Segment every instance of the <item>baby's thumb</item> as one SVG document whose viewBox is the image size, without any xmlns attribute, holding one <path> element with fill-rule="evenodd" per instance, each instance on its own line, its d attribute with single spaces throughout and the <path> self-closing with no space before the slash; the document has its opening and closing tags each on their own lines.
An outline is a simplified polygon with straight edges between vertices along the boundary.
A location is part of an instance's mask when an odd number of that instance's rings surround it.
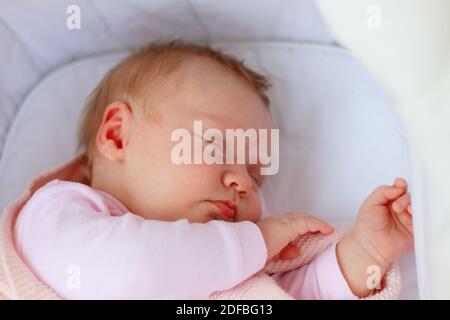
<svg viewBox="0 0 450 320">
<path fill-rule="evenodd" d="M 399 187 L 384 186 L 380 186 L 373 191 L 366 200 L 365 203 L 367 205 L 384 205 L 400 196 L 404 191 L 404 189 Z"/>
</svg>

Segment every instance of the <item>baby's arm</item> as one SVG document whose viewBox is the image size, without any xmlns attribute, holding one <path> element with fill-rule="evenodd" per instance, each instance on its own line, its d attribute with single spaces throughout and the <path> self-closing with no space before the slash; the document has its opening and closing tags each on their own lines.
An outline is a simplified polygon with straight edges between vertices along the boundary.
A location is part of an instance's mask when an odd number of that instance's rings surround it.
<svg viewBox="0 0 450 320">
<path fill-rule="evenodd" d="M 21 213 L 16 228 L 16 242 L 19 252 L 26 262 L 39 277 L 64 298 L 111 299 L 123 298 L 128 299 L 183 299 L 207 298 L 211 293 L 231 288 L 258 271 L 264 266 L 267 256 L 264 240 L 257 226 L 250 222 L 229 223 L 216 221 L 204 224 L 190 223 L 186 220 L 171 222 L 145 220 L 131 213 L 120 216 L 113 216 L 103 210 L 101 201 L 95 193 L 90 193 L 87 188 L 81 191 L 76 188 L 62 188 L 54 184 L 38 191 Z"/>
<path fill-rule="evenodd" d="M 350 289 L 339 267 L 336 255 L 336 245 L 333 245 L 318 256 L 310 263 L 300 268 L 285 272 L 276 273 L 271 276 L 283 289 L 296 299 L 303 300 L 309 299 L 313 300 L 336 299 L 345 300 L 357 298 Z"/>
<path fill-rule="evenodd" d="M 389 266 L 407 251 L 412 249 L 414 244 L 411 203 L 410 196 L 407 190 L 407 184 L 405 180 L 397 178 L 393 186 L 380 186 L 366 199 L 360 208 L 355 226 L 352 232 L 339 242 L 337 249 L 337 256 L 342 272 L 354 294 L 363 297 L 368 295 L 380 282 Z"/>
<path fill-rule="evenodd" d="M 357 239 L 351 234 L 342 239 L 337 246 L 337 253 L 338 261 L 345 278 L 346 278 L 349 286 L 354 294 L 360 297 L 367 297 L 371 292 L 380 282 L 389 267 L 389 263 L 381 263 L 373 258 L 361 245 Z M 377 279 L 372 277 L 379 277 Z M 373 269 L 375 266 L 376 270 Z"/>
<path fill-rule="evenodd" d="M 379 284 L 390 265 L 395 261 L 405 252 L 413 247 L 413 236 L 411 202 L 406 183 L 403 179 L 396 179 L 394 186 L 382 186 L 378 188 L 365 200 L 359 212 L 357 222 L 353 230 L 338 243 L 325 251 L 309 264 L 297 269 L 283 273 L 277 273 L 272 276 L 280 285 L 284 289 L 297 299 L 349 299 L 367 296 Z M 296 257 L 296 253 L 291 250 L 285 255 L 290 259 Z"/>
</svg>

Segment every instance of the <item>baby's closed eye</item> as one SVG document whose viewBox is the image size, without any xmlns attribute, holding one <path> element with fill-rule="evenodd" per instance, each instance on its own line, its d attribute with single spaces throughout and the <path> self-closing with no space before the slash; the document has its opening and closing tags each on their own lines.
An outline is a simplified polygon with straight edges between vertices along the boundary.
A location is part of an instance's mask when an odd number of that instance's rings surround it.
<svg viewBox="0 0 450 320">
<path fill-rule="evenodd" d="M 264 180 L 263 176 L 261 174 L 261 170 L 259 166 L 257 165 L 248 165 L 247 168 L 248 172 L 252 179 L 255 183 L 257 187 L 259 187 L 263 184 Z"/>
</svg>

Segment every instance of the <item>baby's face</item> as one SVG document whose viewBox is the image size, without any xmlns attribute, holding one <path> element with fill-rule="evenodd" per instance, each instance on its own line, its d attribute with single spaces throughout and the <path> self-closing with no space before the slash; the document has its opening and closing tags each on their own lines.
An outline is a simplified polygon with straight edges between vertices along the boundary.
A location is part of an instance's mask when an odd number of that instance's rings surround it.
<svg viewBox="0 0 450 320">
<path fill-rule="evenodd" d="M 157 107 L 157 120 L 153 121 L 137 115 L 130 115 L 128 141 L 124 146 L 123 172 L 122 176 L 123 184 L 122 201 L 133 212 L 145 218 L 171 221 L 186 218 L 191 222 L 205 222 L 215 219 L 234 221 L 250 220 L 256 222 L 261 218 L 261 202 L 257 180 L 265 179 L 260 174 L 260 165 L 254 164 L 175 164 L 171 156 L 173 147 L 180 141 L 171 141 L 172 131 L 178 128 L 187 128 L 192 134 L 192 142 L 200 138 L 193 135 L 194 120 L 202 120 L 203 131 L 209 128 L 218 128 L 225 135 L 225 129 L 272 129 L 272 123 L 268 112 L 262 100 L 242 79 L 226 70 L 221 65 L 204 58 L 193 58 L 184 63 L 161 84 L 157 96 L 152 103 Z M 237 209 L 234 216 L 228 217 L 224 215 L 214 201 L 228 201 L 234 203 Z M 208 142 L 203 141 L 203 146 Z"/>
</svg>

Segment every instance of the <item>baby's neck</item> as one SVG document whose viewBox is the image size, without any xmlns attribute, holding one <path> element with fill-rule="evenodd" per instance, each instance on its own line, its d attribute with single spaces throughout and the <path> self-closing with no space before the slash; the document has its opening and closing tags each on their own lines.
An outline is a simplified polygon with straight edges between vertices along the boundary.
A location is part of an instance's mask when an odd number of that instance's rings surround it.
<svg viewBox="0 0 450 320">
<path fill-rule="evenodd" d="M 128 207 L 126 199 L 127 199 L 125 192 L 124 194 L 123 186 L 124 184 L 121 178 L 120 170 L 116 168 L 112 168 L 107 165 L 93 165 L 91 178 L 90 187 L 97 190 L 100 190 L 109 194 L 121 202 L 127 207 Z"/>
</svg>

